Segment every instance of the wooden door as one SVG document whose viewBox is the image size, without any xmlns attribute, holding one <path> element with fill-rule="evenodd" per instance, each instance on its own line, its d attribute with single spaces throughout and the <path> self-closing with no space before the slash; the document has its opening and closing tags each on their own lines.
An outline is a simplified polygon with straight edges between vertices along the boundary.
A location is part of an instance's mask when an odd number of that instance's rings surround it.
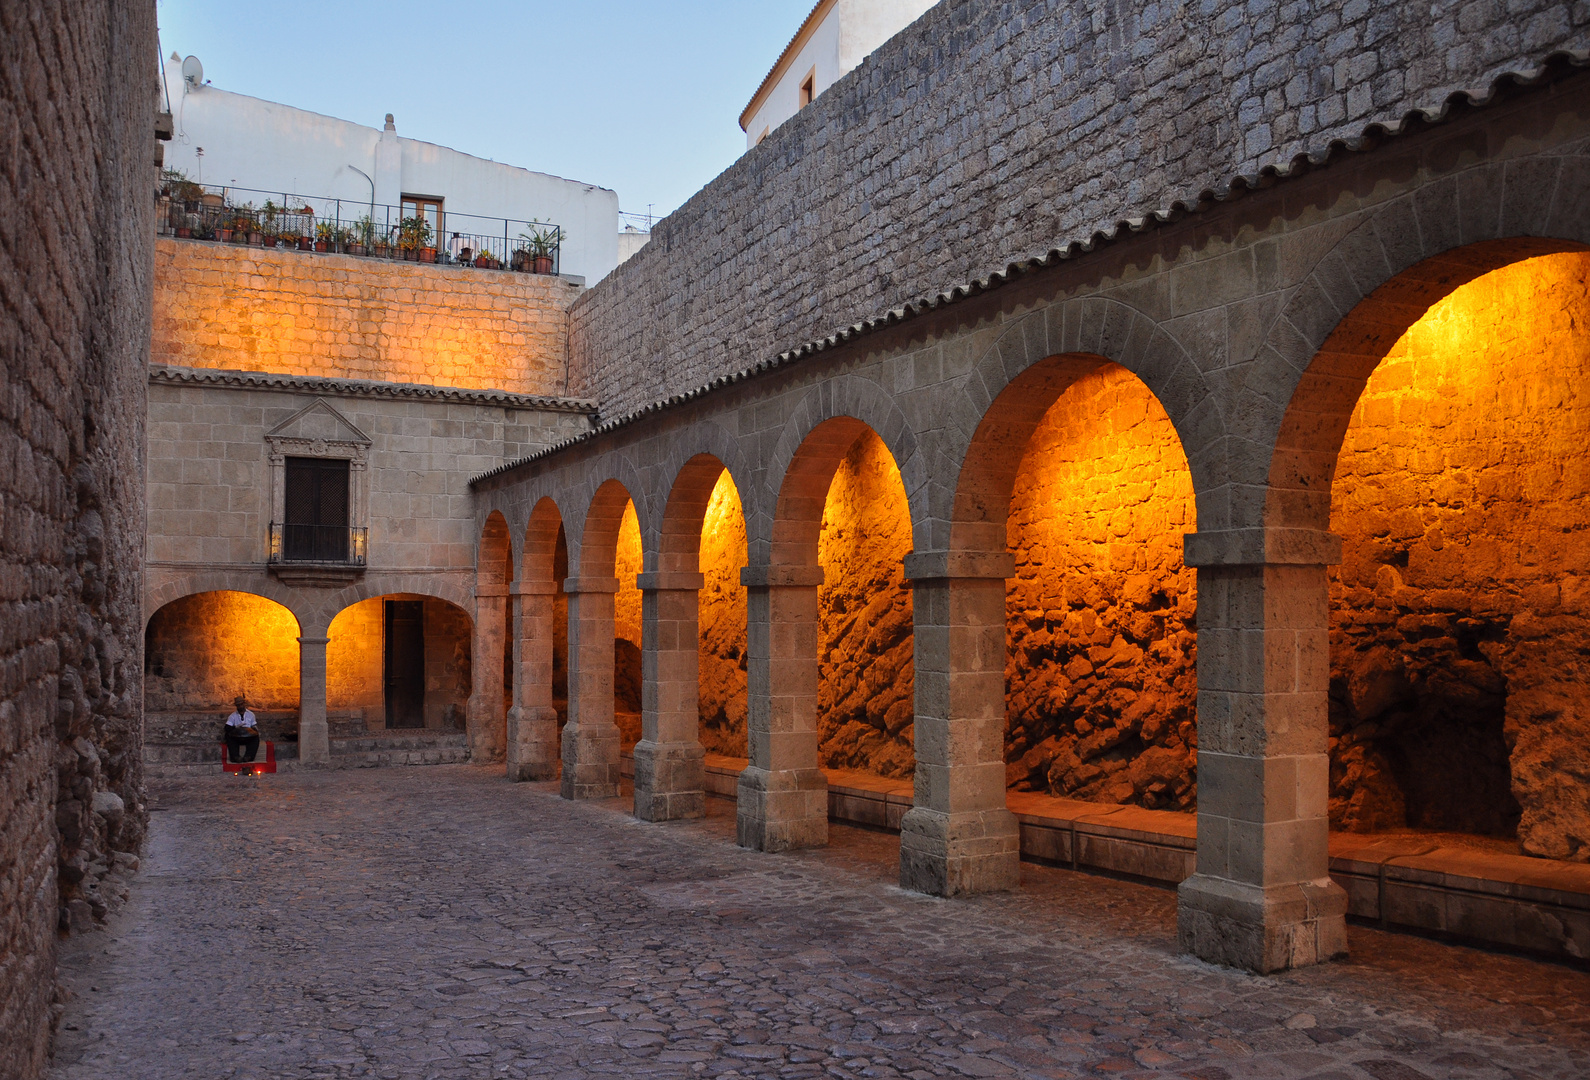
<svg viewBox="0 0 1590 1080">
<path fill-rule="evenodd" d="M 424 728 L 425 667 L 423 600 L 385 600 L 384 605 L 384 675 L 386 722 L 388 728 Z"/>
</svg>

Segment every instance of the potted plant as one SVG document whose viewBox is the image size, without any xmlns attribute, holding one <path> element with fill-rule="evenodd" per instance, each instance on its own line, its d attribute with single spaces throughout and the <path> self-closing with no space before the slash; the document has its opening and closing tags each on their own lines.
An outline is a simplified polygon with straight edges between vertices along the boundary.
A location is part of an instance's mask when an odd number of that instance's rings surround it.
<svg viewBox="0 0 1590 1080">
<path fill-rule="evenodd" d="M 336 228 L 332 222 L 322 222 L 316 226 L 315 235 L 314 250 L 318 252 L 328 252 L 336 242 Z"/>
<path fill-rule="evenodd" d="M 272 248 L 276 246 L 278 231 L 278 218 L 282 209 L 278 207 L 271 200 L 267 200 L 260 214 L 259 229 L 260 237 L 259 244 L 264 247 Z M 252 235 L 250 241 L 254 243 Z"/>
<path fill-rule="evenodd" d="M 514 249 L 511 255 L 510 268 L 517 272 L 531 272 L 533 265 L 533 258 L 528 247 L 521 245 Z"/>
<path fill-rule="evenodd" d="M 374 224 L 369 215 L 363 215 L 351 228 L 349 252 L 355 255 L 364 255 L 375 246 L 374 237 Z"/>
<path fill-rule="evenodd" d="M 428 221 L 422 216 L 411 216 L 400 221 L 398 232 L 398 245 L 406 261 L 415 261 L 434 262 L 435 249 L 429 246 L 432 238 L 432 230 Z"/>
<path fill-rule="evenodd" d="M 304 237 L 292 224 L 280 231 L 279 238 L 288 249 L 297 249 L 302 250 Z"/>
<path fill-rule="evenodd" d="M 490 269 L 498 269 L 500 264 L 496 258 L 488 251 L 483 250 L 475 257 L 474 264 L 477 268 Z"/>
<path fill-rule="evenodd" d="M 520 234 L 527 241 L 532 263 L 532 272 L 539 274 L 551 274 L 553 270 L 554 256 L 559 246 L 560 238 L 560 230 L 555 226 L 544 229 L 537 229 L 528 234 Z"/>
</svg>

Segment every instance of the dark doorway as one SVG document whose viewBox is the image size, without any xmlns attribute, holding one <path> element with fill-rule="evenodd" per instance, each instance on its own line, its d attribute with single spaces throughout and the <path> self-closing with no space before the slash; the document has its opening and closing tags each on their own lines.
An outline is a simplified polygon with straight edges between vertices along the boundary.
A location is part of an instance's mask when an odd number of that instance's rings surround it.
<svg viewBox="0 0 1590 1080">
<path fill-rule="evenodd" d="M 425 667 L 424 630 L 424 602 L 417 600 L 385 600 L 384 605 L 384 675 L 386 724 L 388 728 L 424 728 Z"/>
<path fill-rule="evenodd" d="M 348 562 L 350 549 L 349 492 L 350 465 L 348 460 L 288 457 L 286 461 L 285 512 L 283 554 L 285 560 L 339 563 Z"/>
</svg>

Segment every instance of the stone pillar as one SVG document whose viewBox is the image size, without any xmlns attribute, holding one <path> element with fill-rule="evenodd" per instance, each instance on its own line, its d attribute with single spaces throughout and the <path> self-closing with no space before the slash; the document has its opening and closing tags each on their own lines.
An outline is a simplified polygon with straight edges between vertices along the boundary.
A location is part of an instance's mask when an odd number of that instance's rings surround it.
<svg viewBox="0 0 1590 1080">
<path fill-rule="evenodd" d="M 509 588 L 517 616 L 517 631 L 513 640 L 514 677 L 513 681 L 514 703 L 507 716 L 506 774 L 511 781 L 548 781 L 558 776 L 558 729 L 552 686 L 555 584 L 549 582 L 515 583 Z"/>
<path fill-rule="evenodd" d="M 501 761 L 504 755 L 502 727 L 504 719 L 503 664 L 506 642 L 508 585 L 480 586 L 476 592 L 476 612 L 472 645 L 472 688 L 467 717 L 467 733 L 471 761 L 478 763 Z"/>
<path fill-rule="evenodd" d="M 325 766 L 330 764 L 329 733 L 327 718 L 327 655 L 328 637 L 299 637 L 300 659 L 299 760 L 302 766 Z"/>
<path fill-rule="evenodd" d="M 1005 582 L 1014 572 L 1014 556 L 1003 552 L 991 554 L 924 552 L 907 555 L 904 569 L 913 586 L 915 698 L 914 741 L 915 758 L 914 805 L 901 822 L 900 881 L 903 888 L 945 897 L 1014 889 L 1019 885 L 1019 823 L 1007 808 L 1005 778 Z"/>
<path fill-rule="evenodd" d="M 827 844 L 827 778 L 818 765 L 816 718 L 819 671 L 818 657 L 819 637 L 818 588 L 824 577 L 821 566 L 744 567 L 740 580 L 748 589 L 748 742 L 750 761 L 738 780 L 737 836 L 740 846 L 772 852 Z"/>
<path fill-rule="evenodd" d="M 620 779 L 620 736 L 614 721 L 614 598 L 618 585 L 616 578 L 570 577 L 563 583 L 568 602 L 568 671 L 569 693 L 568 720 L 563 730 L 561 793 L 567 799 L 606 798 L 618 796 Z"/>
<path fill-rule="evenodd" d="M 1328 601 L 1326 565 L 1340 561 L 1340 538 L 1312 530 L 1252 529 L 1188 535 L 1185 544 L 1185 563 L 1198 568 L 1198 840 L 1196 873 L 1179 888 L 1178 929 L 1181 947 L 1205 960 L 1264 973 L 1305 966 L 1346 954 L 1346 893 L 1328 877 Z"/>
<path fill-rule="evenodd" d="M 704 751 L 699 742 L 699 641 L 698 618 L 699 591 L 705 580 L 699 572 L 655 572 L 639 574 L 637 583 L 642 595 L 642 739 L 634 748 L 634 812 L 641 820 L 656 821 L 700 817 L 705 815 Z"/>
</svg>

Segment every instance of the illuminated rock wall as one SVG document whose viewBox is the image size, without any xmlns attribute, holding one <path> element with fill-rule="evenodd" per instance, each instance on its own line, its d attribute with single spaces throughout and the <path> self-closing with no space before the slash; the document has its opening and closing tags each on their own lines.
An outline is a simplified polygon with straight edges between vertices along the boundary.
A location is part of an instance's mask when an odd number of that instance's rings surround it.
<svg viewBox="0 0 1590 1080">
<path fill-rule="evenodd" d="M 818 558 L 826 573 L 819 594 L 821 634 L 818 718 L 820 763 L 825 767 L 854 769 L 894 778 L 910 778 L 914 769 L 912 596 L 904 581 L 903 558 L 913 549 L 908 506 L 900 473 L 883 441 L 869 430 L 854 445 L 839 466 L 826 499 Z"/>
<path fill-rule="evenodd" d="M 627 505 L 620 524 L 615 561 L 615 572 L 619 585 L 615 598 L 615 671 L 614 675 L 615 721 L 619 727 L 623 745 L 633 745 L 641 736 L 642 634 L 642 597 L 635 580 L 644 565 L 637 513 L 632 502 Z"/>
<path fill-rule="evenodd" d="M 1455 291 L 1409 330 L 1376 370 L 1358 404 L 1341 452 L 1333 490 L 1332 529 L 1344 537 L 1344 562 L 1332 579 L 1332 823 L 1339 828 L 1366 831 L 1407 826 L 1511 836 L 1515 831 L 1526 852 L 1590 860 L 1590 515 L 1590 255 L 1570 254 L 1529 260 L 1491 273 Z"/>
<path fill-rule="evenodd" d="M 700 596 L 700 677 L 699 688 L 700 740 L 707 751 L 738 757 L 747 757 L 747 590 L 740 582 L 740 569 L 747 565 L 747 540 L 741 502 L 730 474 L 725 470 L 718 479 L 704 516 L 699 564 L 705 580 Z"/>
<path fill-rule="evenodd" d="M 1195 574 L 1182 565 L 1182 536 L 1194 528 L 1192 480 L 1179 439 L 1163 409 L 1142 381 L 1113 365 L 1072 385 L 1047 412 L 1024 453 L 1012 499 L 1008 535 L 1018 574 L 1007 587 L 1007 781 L 1012 787 L 1107 803 L 1135 803 L 1154 808 L 1193 809 L 1196 797 Z"/>
<path fill-rule="evenodd" d="M 150 358 L 152 364 L 372 380 L 553 395 L 563 394 L 567 344 L 565 308 L 580 290 L 553 276 L 484 271 L 162 238 L 155 242 L 154 316 Z"/>
<path fill-rule="evenodd" d="M 146 632 L 144 701 L 146 712 L 214 712 L 223 716 L 235 695 L 242 692 L 256 711 L 296 711 L 299 705 L 299 626 L 289 610 L 263 597 L 237 592 L 211 592 L 185 597 L 163 607 L 151 619 Z"/>
</svg>

